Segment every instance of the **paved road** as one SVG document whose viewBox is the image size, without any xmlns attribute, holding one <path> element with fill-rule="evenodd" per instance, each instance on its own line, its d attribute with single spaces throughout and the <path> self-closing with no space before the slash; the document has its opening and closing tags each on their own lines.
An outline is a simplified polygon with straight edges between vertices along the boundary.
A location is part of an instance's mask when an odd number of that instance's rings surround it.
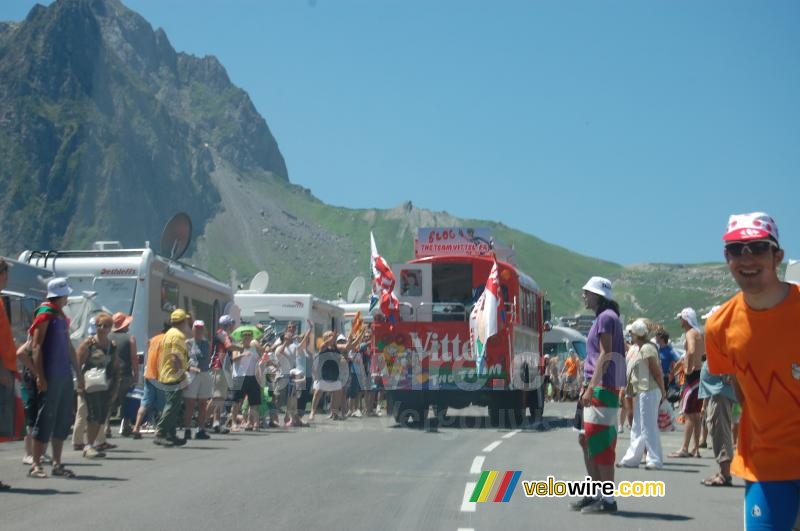
<svg viewBox="0 0 800 531">
<path fill-rule="evenodd" d="M 583 465 L 569 421 L 574 404 L 548 404 L 544 426 L 519 430 L 486 428 L 482 409 L 457 411 L 442 426 L 432 422 L 421 429 L 400 428 L 387 418 L 349 419 L 344 422 L 323 421 L 308 429 L 280 430 L 219 436 L 207 441 L 192 441 L 184 448 L 162 449 L 145 440 L 113 439 L 121 446 L 102 461 L 86 461 L 69 448 L 65 462 L 81 476 L 74 480 L 55 478 L 38 480 L 25 477 L 21 443 L 0 444 L 0 478 L 16 487 L 12 492 L 0 493 L 2 530 L 41 528 L 66 529 L 184 529 L 245 528 L 374 530 L 379 529 L 507 530 L 536 528 L 573 529 L 591 525 L 593 529 L 741 529 L 742 482 L 735 479 L 735 488 L 705 488 L 698 481 L 717 470 L 712 458 L 669 460 L 664 471 L 623 470 L 616 479 L 660 479 L 666 482 L 666 498 L 619 500 L 620 511 L 615 515 L 588 516 L 569 511 L 565 499 L 525 498 L 520 484 L 509 503 L 465 503 L 465 492 L 480 477 L 474 467 L 486 470 L 522 470 L 522 480 L 544 479 L 547 475 L 576 480 L 583 479 Z M 680 432 L 663 435 L 665 453 L 678 448 Z M 627 448 L 627 433 L 621 437 L 620 448 Z M 474 460 L 484 455 L 482 466 Z"/>
</svg>

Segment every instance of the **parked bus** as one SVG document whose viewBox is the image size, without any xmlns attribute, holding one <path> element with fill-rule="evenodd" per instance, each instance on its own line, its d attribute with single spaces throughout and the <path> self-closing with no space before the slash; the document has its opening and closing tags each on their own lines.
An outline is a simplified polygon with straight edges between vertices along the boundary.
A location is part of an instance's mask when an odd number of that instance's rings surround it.
<svg viewBox="0 0 800 531">
<path fill-rule="evenodd" d="M 462 253 L 471 245 L 469 241 L 441 248 L 441 253 L 429 245 L 424 247 L 430 255 L 421 256 L 419 243 L 415 245 L 417 257 L 408 263 L 391 267 L 396 278 L 395 293 L 400 301 L 400 321 L 392 324 L 378 314 L 373 325 L 376 349 L 386 363 L 385 387 L 389 408 L 398 423 L 425 419 L 430 406 L 439 417 L 449 408 L 459 409 L 472 405 L 487 406 L 491 423 L 517 425 L 523 421 L 527 409 L 536 420 L 541 417 L 544 400 L 542 385 L 544 370 L 542 347 L 545 320 L 549 318 L 549 306 L 536 282 L 509 262 L 498 259 L 500 285 L 505 306 L 505 323 L 495 336 L 487 340 L 484 369 L 479 372 L 470 344 L 470 313 L 485 285 L 493 264 L 493 258 L 482 253 L 448 254 L 450 248 Z M 486 246 L 483 238 L 475 247 Z M 421 241 L 424 232 L 432 229 L 420 229 Z"/>
<path fill-rule="evenodd" d="M 186 264 L 160 256 L 148 247 L 137 249 L 122 249 L 118 242 L 104 242 L 91 250 L 43 251 L 25 250 L 18 260 L 53 272 L 54 276 L 66 277 L 73 291 L 65 311 L 72 321 L 70 333 L 75 342 L 85 335 L 89 317 L 100 310 L 112 313 L 120 311 L 133 316 L 130 330 L 136 340 L 141 362 L 149 338 L 160 332 L 174 309 L 183 308 L 196 319 L 204 320 L 212 330 L 218 318 L 233 298 L 233 289 L 206 272 Z"/>
</svg>

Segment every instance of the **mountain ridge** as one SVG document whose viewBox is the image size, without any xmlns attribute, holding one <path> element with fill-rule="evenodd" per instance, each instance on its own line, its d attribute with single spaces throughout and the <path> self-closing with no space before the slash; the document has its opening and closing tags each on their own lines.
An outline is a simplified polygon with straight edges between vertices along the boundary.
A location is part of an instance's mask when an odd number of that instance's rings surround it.
<svg viewBox="0 0 800 531">
<path fill-rule="evenodd" d="M 125 246 L 139 246 L 145 241 L 158 241 L 162 226 L 176 211 L 186 211 L 193 219 L 196 236 L 186 259 L 226 280 L 233 275 L 243 282 L 263 268 L 271 271 L 272 290 L 311 292 L 331 298 L 344 291 L 353 275 L 369 275 L 369 231 L 374 232 L 380 252 L 392 263 L 412 258 L 415 230 L 422 226 L 487 226 L 499 241 L 515 247 L 520 268 L 533 276 L 552 300 L 556 313 L 570 314 L 581 310 L 580 287 L 590 275 L 604 275 L 614 280 L 625 314 L 643 311 L 658 319 L 670 319 L 683 305 L 708 306 L 735 288 L 720 264 L 684 266 L 647 264 L 628 267 L 583 255 L 497 222 L 461 218 L 416 206 L 407 200 L 390 209 L 355 209 L 327 205 L 301 185 L 291 183 L 285 161 L 265 119 L 258 112 L 247 93 L 232 83 L 224 67 L 215 56 L 198 57 L 174 50 L 164 29 L 154 28 L 145 19 L 116 0 L 60 0 L 47 6 L 34 6 L 22 22 L 0 22 L 0 161 L 0 181 L 7 184 L 0 198 L 0 251 L 15 254 L 26 248 L 85 248 L 94 240 L 120 240 Z"/>
</svg>

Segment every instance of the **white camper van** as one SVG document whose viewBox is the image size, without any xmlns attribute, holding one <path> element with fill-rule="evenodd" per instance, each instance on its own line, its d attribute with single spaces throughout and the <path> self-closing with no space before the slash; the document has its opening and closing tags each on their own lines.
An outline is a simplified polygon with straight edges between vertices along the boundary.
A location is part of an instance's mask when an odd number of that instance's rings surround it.
<svg viewBox="0 0 800 531">
<path fill-rule="evenodd" d="M 559 358 L 559 366 L 563 364 L 564 360 L 568 357 L 569 350 L 574 349 L 580 359 L 586 358 L 586 350 L 587 338 L 579 332 L 571 328 L 559 326 L 553 326 L 550 330 L 545 332 L 543 340 L 543 353 L 551 357 L 555 356 Z"/>
<path fill-rule="evenodd" d="M 284 332 L 289 322 L 294 322 L 299 325 L 298 332 L 303 333 L 307 330 L 307 320 L 314 322 L 314 338 L 320 337 L 324 331 L 330 329 L 341 333 L 344 316 L 344 310 L 337 305 L 318 298 L 310 294 L 268 294 L 253 290 L 243 290 L 235 293 L 234 300 L 240 311 L 240 316 L 242 323 L 271 325 L 277 333 Z"/>
<path fill-rule="evenodd" d="M 160 256 L 148 247 L 137 249 L 122 249 L 118 242 L 103 242 L 91 250 L 45 251 L 23 251 L 18 260 L 50 271 L 56 276 L 67 277 L 73 292 L 65 311 L 72 321 L 71 334 L 76 342 L 84 335 L 89 317 L 98 311 L 106 311 L 112 314 L 119 311 L 132 315 L 131 333 L 135 336 L 140 357 L 146 347 L 148 338 L 160 332 L 175 308 L 184 308 L 196 319 L 205 320 L 211 328 L 233 298 L 233 290 L 210 274 L 186 264 Z"/>
<path fill-rule="evenodd" d="M 9 266 L 9 278 L 5 289 L 1 293 L 11 326 L 14 339 L 19 346 L 27 340 L 27 331 L 33 320 L 33 312 L 36 308 L 46 297 L 46 282 L 54 275 L 51 271 L 32 266 L 28 264 L 5 258 Z"/>
</svg>

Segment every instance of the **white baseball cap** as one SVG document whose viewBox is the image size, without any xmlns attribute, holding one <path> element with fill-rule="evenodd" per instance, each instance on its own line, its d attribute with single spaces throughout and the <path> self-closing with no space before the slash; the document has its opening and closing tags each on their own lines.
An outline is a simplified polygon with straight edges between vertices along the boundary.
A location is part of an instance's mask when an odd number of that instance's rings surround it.
<svg viewBox="0 0 800 531">
<path fill-rule="evenodd" d="M 594 293 L 603 297 L 608 300 L 613 301 L 614 299 L 611 281 L 606 278 L 593 275 L 581 289 Z"/>
<path fill-rule="evenodd" d="M 220 326 L 229 326 L 235 324 L 235 322 L 233 318 L 229 315 L 225 314 L 220 317 L 218 321 Z"/>
<path fill-rule="evenodd" d="M 205 325 L 204 321 L 200 320 L 195 320 L 192 326 L 194 327 L 192 328 L 204 328 L 205 326 Z"/>
<path fill-rule="evenodd" d="M 694 309 L 690 307 L 686 307 L 679 312 L 676 316 L 676 319 L 682 319 L 686 321 L 691 327 L 701 333 L 703 332 L 699 324 L 698 318 L 696 313 Z"/>
<path fill-rule="evenodd" d="M 70 287 L 66 278 L 60 277 L 49 280 L 47 287 L 47 293 L 46 298 L 54 298 L 58 297 L 69 296 L 73 291 Z"/>
</svg>

